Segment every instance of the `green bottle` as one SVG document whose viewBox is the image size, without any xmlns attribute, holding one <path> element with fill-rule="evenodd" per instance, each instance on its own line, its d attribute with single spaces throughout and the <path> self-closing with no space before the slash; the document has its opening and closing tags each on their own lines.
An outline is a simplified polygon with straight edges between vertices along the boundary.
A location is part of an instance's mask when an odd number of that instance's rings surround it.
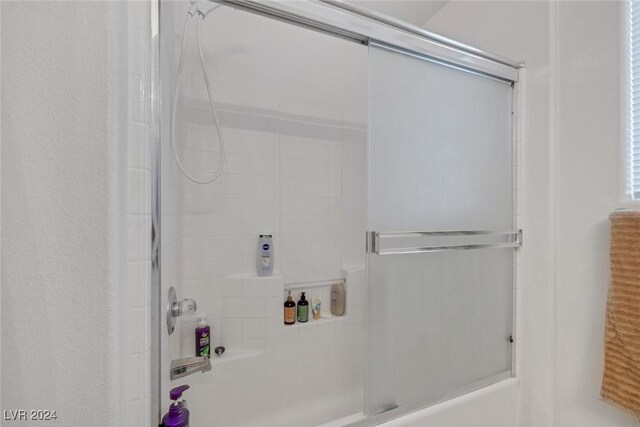
<svg viewBox="0 0 640 427">
<path fill-rule="evenodd" d="M 297 322 L 307 322 L 309 319 L 309 303 L 306 299 L 305 292 L 302 292 L 300 299 L 297 304 Z"/>
</svg>

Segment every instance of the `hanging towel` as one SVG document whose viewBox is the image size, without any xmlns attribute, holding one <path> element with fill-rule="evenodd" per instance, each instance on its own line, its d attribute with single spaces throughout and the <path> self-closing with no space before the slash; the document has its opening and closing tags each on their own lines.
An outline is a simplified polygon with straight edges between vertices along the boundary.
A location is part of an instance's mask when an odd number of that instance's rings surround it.
<svg viewBox="0 0 640 427">
<path fill-rule="evenodd" d="M 610 280 L 607 303 L 605 333 L 605 343 L 604 365 L 601 395 L 604 400 L 640 418 L 640 211 L 619 211 L 611 214 L 610 265 Z"/>
</svg>

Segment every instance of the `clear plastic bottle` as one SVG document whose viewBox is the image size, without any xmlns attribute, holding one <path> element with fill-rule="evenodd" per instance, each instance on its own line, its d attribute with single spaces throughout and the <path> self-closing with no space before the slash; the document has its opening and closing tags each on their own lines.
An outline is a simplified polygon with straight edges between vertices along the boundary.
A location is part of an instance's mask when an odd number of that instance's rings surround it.
<svg viewBox="0 0 640 427">
<path fill-rule="evenodd" d="M 346 296 L 346 292 L 344 284 L 341 282 L 335 283 L 331 286 L 331 311 L 332 315 L 337 316 L 342 316 L 345 314 Z"/>
</svg>

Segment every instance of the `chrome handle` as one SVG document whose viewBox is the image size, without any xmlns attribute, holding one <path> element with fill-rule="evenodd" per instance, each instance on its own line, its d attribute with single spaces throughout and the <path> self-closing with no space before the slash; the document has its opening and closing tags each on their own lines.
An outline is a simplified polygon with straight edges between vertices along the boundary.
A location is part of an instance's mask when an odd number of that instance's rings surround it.
<svg viewBox="0 0 640 427">
<path fill-rule="evenodd" d="M 522 247 L 522 230 L 496 230 L 492 231 L 482 230 L 461 230 L 459 231 L 417 231 L 395 232 L 381 232 L 373 231 L 367 232 L 366 240 L 368 253 L 379 255 L 412 254 L 475 249 L 514 248 Z M 422 238 L 421 244 L 417 246 L 382 247 L 382 240 L 392 241 L 399 238 L 404 239 Z M 424 242 L 425 238 L 432 241 Z M 443 238 L 448 241 L 442 242 Z"/>
<path fill-rule="evenodd" d="M 168 334 L 171 335 L 175 328 L 176 318 L 184 315 L 193 314 L 196 312 L 197 306 L 196 302 L 192 299 L 184 299 L 178 302 L 175 288 L 171 287 L 168 294 L 167 307 L 166 311 Z"/>
<path fill-rule="evenodd" d="M 171 309 L 173 317 L 178 317 L 187 314 L 193 314 L 196 312 L 197 306 L 196 302 L 192 299 L 183 299 L 182 301 L 173 303 Z"/>
</svg>

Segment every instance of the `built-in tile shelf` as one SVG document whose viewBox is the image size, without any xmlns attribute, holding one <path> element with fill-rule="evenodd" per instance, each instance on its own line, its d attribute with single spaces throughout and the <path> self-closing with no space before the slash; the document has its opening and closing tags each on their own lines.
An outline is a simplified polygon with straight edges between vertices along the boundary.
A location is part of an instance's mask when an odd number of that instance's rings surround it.
<svg viewBox="0 0 640 427">
<path fill-rule="evenodd" d="M 364 272 L 363 266 L 341 268 L 341 278 L 331 277 L 324 280 L 319 280 L 284 284 L 284 277 L 276 272 L 273 276 L 261 277 L 254 274 L 244 274 L 227 276 L 224 280 L 224 296 L 222 300 L 222 311 L 220 340 L 226 348 L 225 354 L 219 358 L 212 354 L 213 364 L 239 360 L 261 354 L 273 340 L 298 334 L 305 335 L 322 330 L 338 328 L 344 325 L 361 322 L 363 318 Z M 308 322 L 285 325 L 283 305 L 290 291 L 296 304 L 304 290 L 311 308 L 313 297 L 321 298 L 322 310 L 320 319 L 314 319 L 311 312 Z M 331 285 L 336 283 L 344 283 L 346 290 L 346 307 L 344 316 L 331 316 L 330 299 Z"/>
<path fill-rule="evenodd" d="M 301 290 L 320 287 L 329 287 L 334 284 L 339 283 L 345 283 L 345 279 L 344 278 L 325 280 L 319 281 L 301 282 L 284 284 L 284 291 L 295 290 Z"/>
<path fill-rule="evenodd" d="M 331 313 L 330 305 L 331 287 L 333 284 L 340 283 L 346 284 L 346 279 L 334 279 L 330 280 L 314 281 L 284 284 L 283 289 L 283 303 L 287 298 L 290 291 L 295 303 L 298 302 L 302 292 L 305 292 L 306 298 L 309 303 L 309 321 L 301 323 L 300 326 L 311 323 L 318 322 L 322 320 L 330 321 L 334 319 Z M 321 301 L 321 319 L 313 319 L 312 308 L 314 298 L 319 298 Z M 294 325 L 284 325 L 287 327 Z"/>
<path fill-rule="evenodd" d="M 346 314 L 342 316 L 333 316 L 329 314 L 330 317 L 322 317 L 319 319 L 313 319 L 311 316 L 308 322 L 297 322 L 292 325 L 286 325 L 285 326 L 283 322 L 283 328 L 286 330 L 300 329 L 310 327 L 313 329 L 313 326 L 317 326 L 330 325 L 344 321 L 348 318 L 348 313 L 344 313 Z"/>
</svg>

